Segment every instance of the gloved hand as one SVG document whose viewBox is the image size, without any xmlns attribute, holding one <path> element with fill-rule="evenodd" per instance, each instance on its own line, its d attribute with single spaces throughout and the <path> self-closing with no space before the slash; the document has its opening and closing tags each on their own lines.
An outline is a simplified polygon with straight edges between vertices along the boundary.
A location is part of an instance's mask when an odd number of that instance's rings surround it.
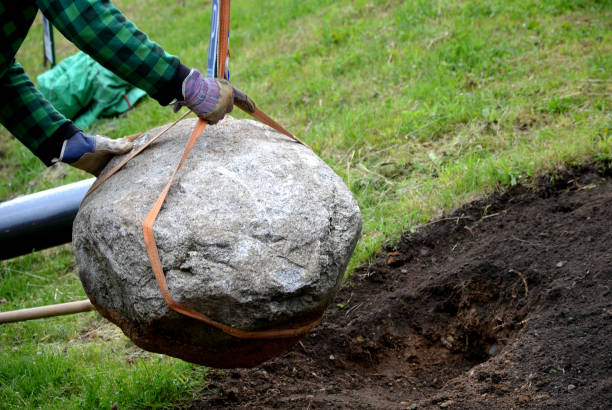
<svg viewBox="0 0 612 410">
<path fill-rule="evenodd" d="M 255 111 L 256 107 L 255 103 L 244 93 L 240 90 L 234 87 L 233 88 L 233 102 L 240 108 L 244 110 L 249 113 L 253 113 Z"/>
<path fill-rule="evenodd" d="M 197 116 L 211 124 L 215 124 L 233 109 L 233 88 L 230 82 L 224 79 L 218 78 L 205 78 L 197 69 L 192 69 L 189 74 L 184 80 L 182 86 L 183 101 L 177 101 L 173 111 L 177 112 L 182 106 L 186 106 L 196 113 Z"/>
<path fill-rule="evenodd" d="M 97 176 L 111 159 L 113 155 L 128 153 L 133 148 L 133 142 L 126 138 L 122 138 L 114 140 L 107 137 L 98 135 L 92 136 L 79 131 L 70 138 L 65 140 L 58 160 L 67 163 L 72 166 L 83 170 Z"/>
</svg>

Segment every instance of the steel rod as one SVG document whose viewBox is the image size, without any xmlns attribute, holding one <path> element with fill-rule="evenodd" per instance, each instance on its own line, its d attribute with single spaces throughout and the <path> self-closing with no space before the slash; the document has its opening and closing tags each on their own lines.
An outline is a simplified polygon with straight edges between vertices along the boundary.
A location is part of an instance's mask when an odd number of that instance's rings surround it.
<svg viewBox="0 0 612 410">
<path fill-rule="evenodd" d="M 72 224 L 83 198 L 95 179 L 88 179 L 56 188 L 20 197 L 0 203 L 0 259 L 7 259 L 54 246 L 60 245 L 72 241 Z"/>
<path fill-rule="evenodd" d="M 95 308 L 89 300 L 81 300 L 83 301 L 78 301 L 44 306 L 4 312 L 0 312 L 0 324 L 4 323 L 24 321 L 42 318 L 79 313 L 95 310 Z"/>
</svg>

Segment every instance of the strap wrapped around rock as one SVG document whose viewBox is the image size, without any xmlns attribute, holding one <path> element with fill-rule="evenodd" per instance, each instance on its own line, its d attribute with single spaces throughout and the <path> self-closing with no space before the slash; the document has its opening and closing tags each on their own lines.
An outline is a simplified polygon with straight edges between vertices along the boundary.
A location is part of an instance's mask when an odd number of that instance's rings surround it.
<svg viewBox="0 0 612 410">
<path fill-rule="evenodd" d="M 181 158 L 164 189 L 147 215 L 143 223 L 143 230 L 145 245 L 155 278 L 164 299 L 170 308 L 179 313 L 206 323 L 232 336 L 243 339 L 268 339 L 291 338 L 304 335 L 321 321 L 322 316 L 307 324 L 296 328 L 282 329 L 273 329 L 257 331 L 245 331 L 220 323 L 201 313 L 177 302 L 171 295 L 168 287 L 155 240 L 153 227 L 169 190 L 176 175 L 207 124 L 204 120 L 199 119 L 191 135 Z M 229 9 L 230 5 L 229 0 L 222 0 L 220 14 L 218 73 L 225 76 L 226 72 L 225 65 L 228 54 Z M 192 112 L 189 111 L 164 129 L 124 159 L 116 166 L 97 180 L 88 191 L 83 200 L 99 186 L 117 172 L 128 162 L 188 115 Z M 255 110 L 248 110 L 238 104 L 239 108 L 301 144 L 306 145 L 253 105 Z"/>
<path fill-rule="evenodd" d="M 165 277 L 159 256 L 153 230 L 154 224 L 176 175 L 204 129 L 207 123 L 200 119 L 196 124 L 181 158 L 164 189 L 147 215 L 143 223 L 144 239 L 149 259 L 158 285 L 164 299 L 170 308 L 179 313 L 204 322 L 234 337 L 245 339 L 268 339 L 289 338 L 304 335 L 320 322 L 322 316 L 305 325 L 296 328 L 282 329 L 274 329 L 258 331 L 245 331 L 220 323 L 201 313 L 177 302 L 171 295 Z M 97 180 L 86 194 L 84 199 L 105 181 L 118 171 L 131 159 L 141 152 L 190 113 L 188 112 L 156 135 L 128 156 L 112 169 Z"/>
</svg>

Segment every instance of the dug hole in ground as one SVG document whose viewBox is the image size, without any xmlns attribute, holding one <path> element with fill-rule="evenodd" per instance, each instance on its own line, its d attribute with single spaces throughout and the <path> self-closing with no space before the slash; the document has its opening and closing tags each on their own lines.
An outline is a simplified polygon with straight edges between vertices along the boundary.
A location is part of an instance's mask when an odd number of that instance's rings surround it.
<svg viewBox="0 0 612 410">
<path fill-rule="evenodd" d="M 254 369 L 213 371 L 203 399 L 189 404 L 191 408 L 603 408 L 612 402 L 612 356 L 609 342 L 612 329 L 611 277 L 612 173 L 589 167 L 572 169 L 537 180 L 535 188 L 517 187 L 465 206 L 437 222 L 406 235 L 396 248 L 385 250 L 372 264 L 359 268 L 337 296 L 323 322 L 294 348 Z"/>
</svg>

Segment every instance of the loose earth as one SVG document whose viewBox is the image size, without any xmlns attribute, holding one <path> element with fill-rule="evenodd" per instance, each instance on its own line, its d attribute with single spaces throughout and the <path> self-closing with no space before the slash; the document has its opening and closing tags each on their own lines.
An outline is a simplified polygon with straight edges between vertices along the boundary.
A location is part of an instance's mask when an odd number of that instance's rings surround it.
<svg viewBox="0 0 612 410">
<path fill-rule="evenodd" d="M 607 408 L 612 401 L 612 252 L 612 173 L 591 167 L 570 169 L 538 180 L 534 189 L 520 186 L 468 205 L 404 238 L 398 247 L 386 249 L 372 264 L 359 268 L 341 290 L 323 322 L 292 350 L 251 370 L 210 371 L 210 381 L 201 400 L 189 404 L 188 408 L 403 408 Z"/>
</svg>

